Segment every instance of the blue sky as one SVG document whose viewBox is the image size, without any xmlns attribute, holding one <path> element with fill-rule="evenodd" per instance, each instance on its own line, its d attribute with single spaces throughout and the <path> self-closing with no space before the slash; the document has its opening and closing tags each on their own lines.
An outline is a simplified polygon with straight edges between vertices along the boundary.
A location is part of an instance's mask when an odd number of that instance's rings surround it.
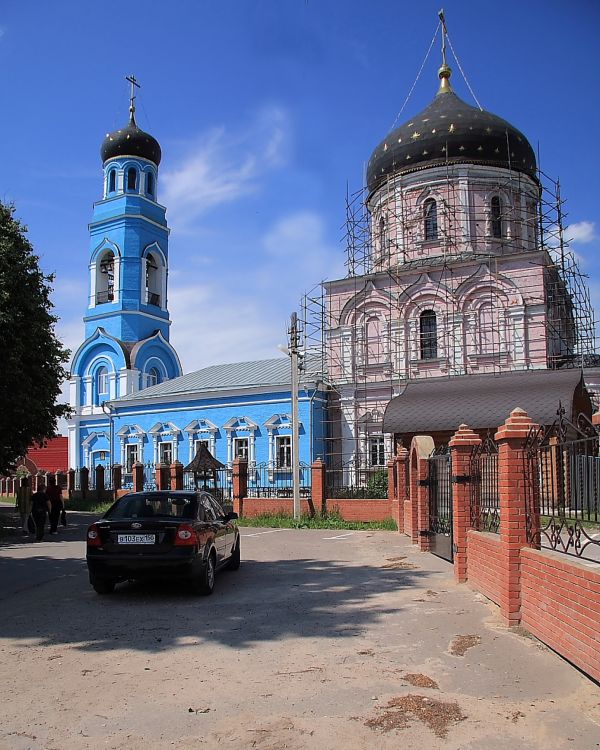
<svg viewBox="0 0 600 750">
<path fill-rule="evenodd" d="M 159 139 L 163 152 L 159 181 L 159 201 L 167 206 L 170 228 L 170 309 L 173 322 L 171 336 L 187 372 L 213 363 L 277 356 L 276 345 L 284 341 L 286 324 L 302 293 L 323 279 L 343 275 L 344 248 L 341 242 L 346 185 L 359 189 L 370 153 L 391 128 L 413 83 L 437 25 L 439 2 L 390 0 L 202 0 L 140 3 L 4 0 L 0 6 L 0 65 L 3 72 L 3 114 L 0 120 L 0 199 L 14 202 L 47 272 L 56 272 L 54 303 L 61 320 L 57 331 L 71 349 L 81 343 L 87 291 L 88 222 L 102 186 L 99 147 L 106 132 L 126 124 L 129 98 L 124 76 L 133 72 L 143 85 L 137 100 L 138 124 Z M 540 151 L 543 170 L 561 179 L 574 245 L 600 309 L 600 208 L 599 92 L 596 57 L 600 4 L 595 0 L 506 0 L 502 3 L 446 2 L 445 7 L 450 39 L 481 106 L 516 125 Z M 437 42 L 400 120 L 406 120 L 434 98 L 440 56 Z M 469 103 L 474 103 L 452 58 L 454 90 Z"/>
</svg>

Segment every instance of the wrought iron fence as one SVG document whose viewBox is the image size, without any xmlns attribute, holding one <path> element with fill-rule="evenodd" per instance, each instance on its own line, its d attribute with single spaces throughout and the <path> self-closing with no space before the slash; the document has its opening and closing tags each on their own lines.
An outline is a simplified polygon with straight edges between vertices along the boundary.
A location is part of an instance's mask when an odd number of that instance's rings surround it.
<svg viewBox="0 0 600 750">
<path fill-rule="evenodd" d="M 148 462 L 144 464 L 143 475 L 143 491 L 153 491 L 157 489 L 156 478 L 156 465 L 152 462 L 148 461 Z"/>
<path fill-rule="evenodd" d="M 600 436 L 594 427 L 585 421 L 579 421 L 577 427 L 564 418 L 564 410 L 560 406 L 557 421 L 549 427 L 532 430 L 526 443 L 525 456 L 527 480 L 526 486 L 527 492 L 527 538 L 531 544 L 596 562 L 600 561 L 600 449 Z"/>
<path fill-rule="evenodd" d="M 328 468 L 326 475 L 326 494 L 328 499 L 375 499 L 388 498 L 388 474 L 387 467 L 377 466 L 365 466 L 352 462 L 339 467 Z"/>
<path fill-rule="evenodd" d="M 470 513 L 471 527 L 480 531 L 499 533 L 500 521 L 500 509 L 498 479 L 498 447 L 489 434 L 483 442 L 473 449 L 470 464 L 471 491 L 470 506 Z"/>
<path fill-rule="evenodd" d="M 282 466 L 278 467 L 263 463 L 248 466 L 248 477 L 247 496 L 258 498 L 293 498 L 293 478 L 291 466 Z M 311 496 L 311 470 L 310 465 L 300 462 L 300 496 L 306 498 Z"/>
<path fill-rule="evenodd" d="M 428 458 L 429 476 L 427 481 L 429 485 L 429 529 L 431 533 L 452 535 L 452 502 L 451 455 L 447 444 L 435 449 Z"/>
<path fill-rule="evenodd" d="M 208 479 L 195 477 L 194 472 L 184 472 L 183 477 L 183 489 L 192 491 L 197 490 L 205 490 L 211 494 L 219 501 L 229 503 L 232 501 L 232 469 L 224 468 L 216 470 L 216 487 L 214 482 Z"/>
</svg>

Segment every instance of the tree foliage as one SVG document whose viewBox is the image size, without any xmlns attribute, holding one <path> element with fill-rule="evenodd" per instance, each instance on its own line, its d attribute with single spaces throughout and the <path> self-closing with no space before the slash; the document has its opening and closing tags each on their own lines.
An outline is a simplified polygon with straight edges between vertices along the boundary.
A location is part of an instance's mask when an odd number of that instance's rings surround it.
<svg viewBox="0 0 600 750">
<path fill-rule="evenodd" d="M 57 435 L 57 419 L 68 414 L 69 406 L 57 403 L 62 383 L 68 374 L 64 366 L 69 356 L 53 330 L 58 318 L 52 314 L 53 305 L 50 299 L 52 275 L 44 275 L 39 266 L 39 259 L 26 235 L 27 230 L 14 216 L 14 208 L 0 203 L 0 473 L 8 472 L 17 458 L 25 454 L 30 446 Z"/>
</svg>

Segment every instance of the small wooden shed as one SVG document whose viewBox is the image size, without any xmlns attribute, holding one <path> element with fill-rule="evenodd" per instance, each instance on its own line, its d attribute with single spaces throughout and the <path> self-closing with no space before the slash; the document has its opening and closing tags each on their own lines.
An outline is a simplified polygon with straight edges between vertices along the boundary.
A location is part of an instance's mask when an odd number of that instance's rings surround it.
<svg viewBox="0 0 600 750">
<path fill-rule="evenodd" d="M 195 489 L 201 489 L 215 492 L 218 488 L 218 471 L 226 466 L 212 455 L 205 444 L 201 443 L 193 460 L 185 467 L 184 472 L 193 472 Z"/>
</svg>

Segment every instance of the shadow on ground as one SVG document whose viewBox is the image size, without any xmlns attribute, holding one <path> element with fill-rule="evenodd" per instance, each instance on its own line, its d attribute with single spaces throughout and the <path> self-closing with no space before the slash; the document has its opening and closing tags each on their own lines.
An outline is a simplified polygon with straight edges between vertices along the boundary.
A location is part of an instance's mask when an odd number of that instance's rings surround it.
<svg viewBox="0 0 600 750">
<path fill-rule="evenodd" d="M 193 596 L 183 584 L 161 583 L 126 583 L 119 585 L 112 596 L 99 596 L 89 586 L 85 562 L 80 558 L 53 559 L 43 555 L 33 555 L 23 559 L 0 557 L 0 578 L 17 581 L 26 571 L 39 571 L 40 586 L 5 596 L 2 601 L 4 615 L 0 624 L 0 635 L 8 638 L 37 640 L 42 645 L 71 645 L 86 651 L 125 649 L 152 652 L 188 645 L 215 643 L 238 649 L 250 649 L 254 643 L 279 640 L 288 637 L 315 638 L 348 638 L 363 634 L 371 623 L 398 610 L 385 605 L 384 594 L 408 587 L 426 586 L 429 573 L 418 570 L 387 569 L 380 567 L 310 559 L 269 562 L 244 560 L 239 571 L 218 573 L 214 595 L 207 597 Z"/>
</svg>

